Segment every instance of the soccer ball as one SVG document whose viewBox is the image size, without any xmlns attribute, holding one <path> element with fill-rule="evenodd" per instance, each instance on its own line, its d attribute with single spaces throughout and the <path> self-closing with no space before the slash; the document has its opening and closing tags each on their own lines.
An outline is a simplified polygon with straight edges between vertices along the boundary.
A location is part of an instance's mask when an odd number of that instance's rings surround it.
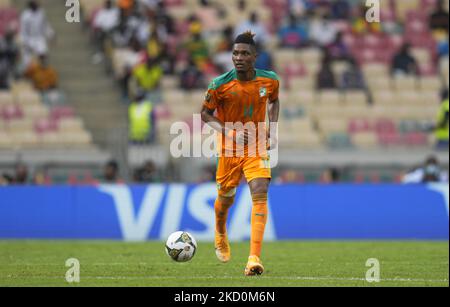
<svg viewBox="0 0 450 307">
<path fill-rule="evenodd" d="M 191 260 L 194 256 L 196 252 L 197 248 L 197 243 L 194 237 L 190 234 L 182 231 L 178 231 L 171 234 L 168 238 L 166 242 L 166 246 L 165 247 L 167 255 L 173 260 L 177 262 L 186 262 Z"/>
</svg>

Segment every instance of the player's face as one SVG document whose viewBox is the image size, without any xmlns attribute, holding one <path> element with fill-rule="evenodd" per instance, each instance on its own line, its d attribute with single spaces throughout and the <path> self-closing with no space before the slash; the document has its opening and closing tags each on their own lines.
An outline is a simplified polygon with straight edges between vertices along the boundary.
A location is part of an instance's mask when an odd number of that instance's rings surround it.
<svg viewBox="0 0 450 307">
<path fill-rule="evenodd" d="M 239 43 L 241 44 L 235 44 L 233 48 L 232 59 L 237 72 L 243 72 L 241 73 L 247 72 L 254 69 L 254 65 L 256 60 L 256 54 L 253 48 L 248 44 L 243 44 Z"/>
</svg>

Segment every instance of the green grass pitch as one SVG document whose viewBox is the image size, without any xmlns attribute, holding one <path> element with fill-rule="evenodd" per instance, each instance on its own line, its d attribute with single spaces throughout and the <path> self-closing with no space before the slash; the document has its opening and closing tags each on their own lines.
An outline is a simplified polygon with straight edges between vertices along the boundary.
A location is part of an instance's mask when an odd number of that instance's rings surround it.
<svg viewBox="0 0 450 307">
<path fill-rule="evenodd" d="M 249 248 L 249 243 L 232 243 L 232 260 L 227 264 L 220 263 L 216 260 L 212 243 L 201 243 L 193 260 L 188 263 L 176 263 L 169 259 L 164 250 L 164 242 L 132 243 L 94 241 L 0 241 L 0 286 L 144 286 L 155 287 L 272 287 L 331 286 L 398 286 L 402 287 L 421 286 L 449 286 L 449 242 L 395 242 L 374 241 L 368 242 L 356 242 L 352 241 L 332 242 L 326 241 L 266 242 L 263 247 L 262 259 L 266 268 L 264 275 L 257 277 L 244 277 L 243 272 Z M 77 258 L 80 263 L 80 284 L 70 284 L 66 282 L 65 276 L 68 269 L 65 265 L 68 258 Z M 380 283 L 370 283 L 365 280 L 367 270 L 366 261 L 370 258 L 377 258 L 380 263 Z"/>
</svg>

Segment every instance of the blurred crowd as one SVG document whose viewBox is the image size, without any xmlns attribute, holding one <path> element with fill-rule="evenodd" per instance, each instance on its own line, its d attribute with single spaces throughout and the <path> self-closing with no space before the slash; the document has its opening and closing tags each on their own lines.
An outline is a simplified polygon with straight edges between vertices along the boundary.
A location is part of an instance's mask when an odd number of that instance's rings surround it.
<svg viewBox="0 0 450 307">
<path fill-rule="evenodd" d="M 0 89 L 6 90 L 10 89 L 11 81 L 23 78 L 31 81 L 35 88 L 37 90 L 47 97 L 54 97 L 59 95 L 56 91 L 58 88 L 58 75 L 56 71 L 49 63 L 49 46 L 55 37 L 55 32 L 49 23 L 46 17 L 45 12 L 40 6 L 38 1 L 29 1 L 27 6 L 21 14 L 18 23 L 12 22 L 6 25 L 5 31 L 4 35 L 0 38 Z"/>
</svg>

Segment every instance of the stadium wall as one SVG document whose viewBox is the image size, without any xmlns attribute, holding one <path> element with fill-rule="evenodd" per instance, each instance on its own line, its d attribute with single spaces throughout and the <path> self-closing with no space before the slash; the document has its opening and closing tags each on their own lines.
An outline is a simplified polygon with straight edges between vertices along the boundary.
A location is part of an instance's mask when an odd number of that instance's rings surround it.
<svg viewBox="0 0 450 307">
<path fill-rule="evenodd" d="M 163 240 L 173 231 L 182 230 L 190 231 L 199 241 L 212 241 L 214 234 L 214 212 L 213 205 L 216 194 L 216 184 L 189 185 L 173 184 L 142 186 L 106 185 L 91 187 L 10 187 L 0 188 L 0 239 L 105 239 L 130 241 Z M 269 197 L 270 215 L 266 231 L 265 240 L 326 239 L 392 239 L 449 240 L 448 196 L 450 187 L 445 184 L 428 185 L 272 185 Z M 238 191 L 236 202 L 229 215 L 229 236 L 232 241 L 248 240 L 250 231 L 251 197 L 247 187 L 241 187 Z"/>
</svg>

